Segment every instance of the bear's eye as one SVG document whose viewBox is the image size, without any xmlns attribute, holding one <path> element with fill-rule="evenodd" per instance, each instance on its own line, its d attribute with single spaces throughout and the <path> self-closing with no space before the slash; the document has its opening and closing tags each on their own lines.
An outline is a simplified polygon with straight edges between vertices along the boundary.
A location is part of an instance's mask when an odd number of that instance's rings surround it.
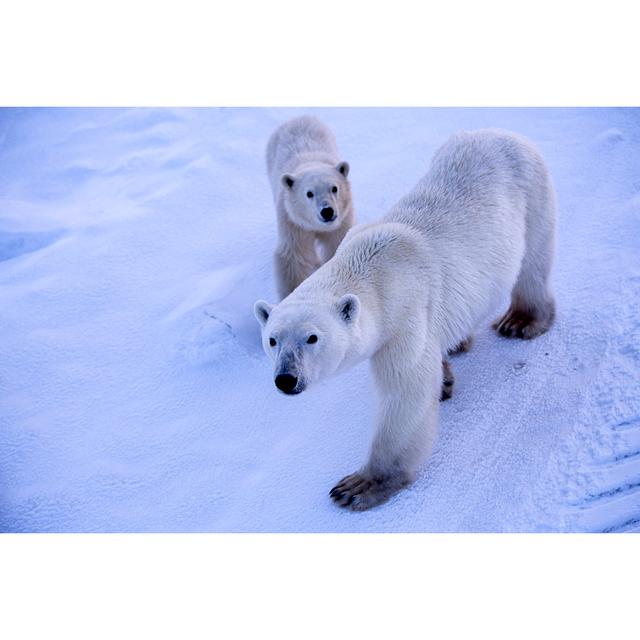
<svg viewBox="0 0 640 640">
<path fill-rule="evenodd" d="M 276 340 L 272 337 L 269 339 L 269 343 L 271 347 L 275 347 L 277 343 L 276 344 Z"/>
<path fill-rule="evenodd" d="M 309 344 L 313 344 L 317 342 L 318 340 L 318 339 L 317 335 L 313 334 L 312 334 L 308 337 L 307 342 Z"/>
<path fill-rule="evenodd" d="M 337 193 L 338 189 L 337 186 L 333 186 L 331 190 L 333 194 Z"/>
<path fill-rule="evenodd" d="M 307 194 L 306 194 L 309 199 L 313 198 L 313 192 L 309 191 L 308 190 Z"/>
</svg>

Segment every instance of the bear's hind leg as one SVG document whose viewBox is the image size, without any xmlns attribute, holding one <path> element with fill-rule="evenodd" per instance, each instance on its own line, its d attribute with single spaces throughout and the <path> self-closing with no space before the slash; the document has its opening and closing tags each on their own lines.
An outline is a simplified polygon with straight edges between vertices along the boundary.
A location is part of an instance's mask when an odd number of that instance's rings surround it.
<svg viewBox="0 0 640 640">
<path fill-rule="evenodd" d="M 545 182 L 538 188 L 542 195 L 540 200 L 528 205 L 526 219 L 525 251 L 517 280 L 512 291 L 510 307 L 504 315 L 491 326 L 502 336 L 526 339 L 532 339 L 546 332 L 551 326 L 555 317 L 555 301 L 550 285 L 550 276 L 555 245 L 555 205 L 552 189 L 546 172 L 540 180 Z"/>
</svg>

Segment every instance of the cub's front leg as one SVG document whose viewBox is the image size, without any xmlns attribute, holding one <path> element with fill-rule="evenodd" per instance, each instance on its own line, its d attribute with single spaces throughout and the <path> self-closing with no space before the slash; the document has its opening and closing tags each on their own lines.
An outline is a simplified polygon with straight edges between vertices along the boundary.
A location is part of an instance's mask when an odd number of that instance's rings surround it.
<svg viewBox="0 0 640 640">
<path fill-rule="evenodd" d="M 278 214 L 279 244 L 274 256 L 274 263 L 278 292 L 281 299 L 285 298 L 318 268 L 321 264 L 315 248 L 315 237 L 313 233 L 300 228 L 289 220 L 284 209 L 280 209 Z"/>
<path fill-rule="evenodd" d="M 290 247 L 279 247 L 274 256 L 274 264 L 278 291 L 280 299 L 284 299 L 320 266 L 319 261 L 315 259 L 315 255 L 303 254 Z"/>
<path fill-rule="evenodd" d="M 362 469 L 344 478 L 331 490 L 330 495 L 337 504 L 355 511 L 362 511 L 386 502 L 392 495 L 413 482 L 417 468 L 430 452 L 436 439 L 440 392 L 443 376 L 441 355 L 438 349 L 432 349 L 419 361 L 407 366 L 411 356 L 403 355 L 391 347 L 374 356 L 373 368 L 378 388 L 381 395 L 378 421 L 368 460 Z"/>
<path fill-rule="evenodd" d="M 318 240 L 321 248 L 322 258 L 323 261 L 328 261 L 334 256 L 338 247 L 353 224 L 353 219 L 346 219 L 341 226 L 341 227 L 331 232 L 318 234 Z"/>
</svg>

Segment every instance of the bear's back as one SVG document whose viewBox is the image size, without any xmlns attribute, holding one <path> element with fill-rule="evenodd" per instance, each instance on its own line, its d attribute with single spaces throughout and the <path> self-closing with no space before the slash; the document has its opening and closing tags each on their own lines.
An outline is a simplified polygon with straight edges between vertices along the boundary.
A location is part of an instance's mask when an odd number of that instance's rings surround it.
<svg viewBox="0 0 640 640">
<path fill-rule="evenodd" d="M 463 132 L 453 135 L 435 153 L 428 172 L 413 189 L 394 206 L 385 219 L 391 221 L 407 223 L 433 236 L 464 233 L 466 227 L 471 233 L 476 229 L 508 222 L 509 210 L 518 218 L 522 218 L 532 185 L 536 185 L 544 178 L 545 170 L 544 164 L 537 150 L 525 139 L 505 131 L 489 129 L 472 132 Z"/>
</svg>

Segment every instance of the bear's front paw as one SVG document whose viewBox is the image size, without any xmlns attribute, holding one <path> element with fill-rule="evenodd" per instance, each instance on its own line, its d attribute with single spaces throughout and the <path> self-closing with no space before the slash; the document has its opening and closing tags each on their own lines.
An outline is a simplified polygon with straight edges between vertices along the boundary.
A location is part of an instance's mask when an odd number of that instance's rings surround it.
<svg viewBox="0 0 640 640">
<path fill-rule="evenodd" d="M 331 498 L 339 505 L 355 511 L 363 511 L 385 502 L 395 493 L 411 482 L 406 476 L 395 476 L 379 478 L 374 478 L 360 472 L 356 472 L 342 479 L 330 492 Z"/>
</svg>

